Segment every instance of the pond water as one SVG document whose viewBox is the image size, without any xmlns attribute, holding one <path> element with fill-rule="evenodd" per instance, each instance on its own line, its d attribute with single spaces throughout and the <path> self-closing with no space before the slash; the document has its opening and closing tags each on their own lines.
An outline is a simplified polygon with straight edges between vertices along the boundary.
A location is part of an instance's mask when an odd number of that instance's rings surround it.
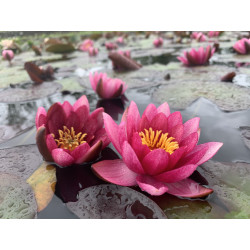
<svg viewBox="0 0 250 250">
<path fill-rule="evenodd" d="M 143 65 L 141 69 L 124 73 L 113 72 L 111 62 L 107 59 L 108 53 L 103 45 L 106 39 L 102 37 L 94 42 L 100 51 L 97 57 L 89 57 L 87 53 L 76 51 L 63 60 L 59 55 L 42 51 L 42 56 L 37 56 L 28 48 L 24 38 L 20 43 L 23 51 L 15 56 L 12 67 L 9 67 L 6 61 L 0 62 L 0 179 L 4 174 L 10 176 L 9 187 L 6 183 L 0 194 L 0 218 L 125 218 L 250 218 L 249 204 L 250 200 L 250 153 L 249 149 L 250 103 L 249 77 L 250 69 L 246 64 L 250 60 L 250 56 L 238 56 L 231 48 L 242 33 L 225 32 L 214 40 L 220 44 L 220 51 L 216 52 L 209 66 L 185 67 L 175 58 L 186 49 L 208 45 L 185 38 L 180 45 L 175 42 L 176 35 L 171 32 L 161 34 L 164 38 L 163 48 L 154 48 L 152 44 L 157 35 L 152 34 L 147 39 L 144 34 L 129 34 L 121 50 L 130 50 L 132 58 Z M 91 111 L 101 106 L 119 124 L 123 113 L 132 100 L 136 102 L 141 115 L 150 102 L 158 106 L 166 100 L 172 112 L 180 110 L 184 122 L 196 116 L 200 117 L 201 134 L 199 144 L 211 141 L 224 142 L 223 146 L 213 158 L 199 167 L 191 177 L 195 181 L 214 190 L 213 194 L 201 199 L 186 199 L 167 194 L 160 196 L 151 196 L 137 188 L 121 187 L 102 181 L 91 172 L 90 165 L 74 166 L 63 169 L 44 162 L 35 145 L 36 141 L 35 117 L 38 107 L 42 106 L 47 110 L 54 103 L 68 101 L 72 104 L 82 95 L 86 95 L 89 101 Z M 90 87 L 88 73 L 97 71 L 105 72 L 111 77 L 120 78 L 128 84 L 128 89 L 121 98 L 110 100 L 101 100 Z M 44 66 L 50 65 L 56 69 L 55 80 L 37 85 L 32 83 L 22 66 L 28 60 Z M 111 144 L 102 154 L 100 159 L 114 159 L 119 156 Z M 232 71 L 237 72 L 233 82 L 221 82 L 219 78 Z M 28 195 L 26 203 L 22 195 L 14 202 L 12 192 Z M 76 33 L 68 38 L 76 41 L 82 41 L 81 36 Z M 234 65 L 239 62 L 244 64 L 240 68 Z M 18 179 L 18 181 L 12 181 L 14 175 Z M 13 207 L 13 210 L 6 208 Z M 40 38 L 36 38 L 38 43 Z"/>
</svg>

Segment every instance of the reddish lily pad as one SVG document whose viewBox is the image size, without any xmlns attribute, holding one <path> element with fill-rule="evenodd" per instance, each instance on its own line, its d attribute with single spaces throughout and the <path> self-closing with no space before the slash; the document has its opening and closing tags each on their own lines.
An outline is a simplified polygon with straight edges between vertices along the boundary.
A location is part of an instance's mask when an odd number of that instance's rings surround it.
<svg viewBox="0 0 250 250">
<path fill-rule="evenodd" d="M 1 90 L 0 91 L 0 102 L 8 102 L 8 103 L 12 102 L 16 102 L 27 101 L 43 98 L 51 95 L 61 90 L 62 86 L 60 84 L 53 82 L 45 82 L 42 84 L 27 84 L 23 86 L 17 86 L 14 88 L 8 88 Z"/>
<path fill-rule="evenodd" d="M 37 206 L 34 194 L 31 187 L 24 180 L 17 176 L 1 172 L 0 173 L 0 219 L 27 219 L 36 218 Z"/>
<path fill-rule="evenodd" d="M 80 218 L 92 218 L 118 219 L 127 218 L 131 219 L 144 218 L 158 218 L 162 219 L 166 217 L 163 212 L 158 206 L 158 205 L 148 198 L 142 194 L 128 187 L 123 187 L 109 184 L 105 184 L 87 188 L 79 192 L 79 200 L 76 202 L 71 202 L 67 203 L 67 207 Z"/>
</svg>

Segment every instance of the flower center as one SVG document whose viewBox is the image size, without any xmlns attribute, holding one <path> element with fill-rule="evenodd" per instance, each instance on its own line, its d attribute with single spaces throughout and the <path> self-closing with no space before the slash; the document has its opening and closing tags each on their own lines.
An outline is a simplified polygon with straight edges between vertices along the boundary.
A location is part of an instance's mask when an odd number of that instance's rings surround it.
<svg viewBox="0 0 250 250">
<path fill-rule="evenodd" d="M 84 142 L 84 137 L 88 134 L 80 132 L 76 135 L 73 127 L 72 126 L 70 131 L 66 126 L 63 126 L 63 132 L 62 130 L 58 130 L 59 134 L 59 139 L 55 139 L 55 143 L 56 142 L 58 147 L 61 148 L 71 150 L 73 150 L 78 146 L 86 142 L 85 140 Z M 53 137 L 56 137 L 54 136 L 56 135 L 52 134 Z"/>
<path fill-rule="evenodd" d="M 155 149 L 161 148 L 163 149 L 170 154 L 172 154 L 175 150 L 179 148 L 179 145 L 177 141 L 173 141 L 176 139 L 173 137 L 168 137 L 168 133 L 162 133 L 162 131 L 160 130 L 153 131 L 152 128 L 149 128 L 149 130 L 145 129 L 143 130 L 146 132 L 142 132 L 142 130 L 139 134 L 143 145 L 147 145 L 150 149 L 151 151 Z"/>
</svg>

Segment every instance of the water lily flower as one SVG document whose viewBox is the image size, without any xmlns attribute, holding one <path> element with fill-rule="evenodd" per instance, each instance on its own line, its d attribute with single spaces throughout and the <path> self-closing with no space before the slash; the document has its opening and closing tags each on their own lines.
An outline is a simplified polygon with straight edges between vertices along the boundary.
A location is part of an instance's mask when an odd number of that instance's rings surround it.
<svg viewBox="0 0 250 250">
<path fill-rule="evenodd" d="M 191 38 L 194 39 L 195 39 L 199 42 L 203 42 L 206 41 L 206 36 L 201 32 L 194 32 L 191 34 Z"/>
<path fill-rule="evenodd" d="M 124 39 L 121 35 L 121 37 L 119 37 L 116 39 L 116 43 L 120 45 L 123 45 L 124 43 Z"/>
<path fill-rule="evenodd" d="M 188 197 L 200 197 L 205 196 L 214 191 L 202 186 L 188 178 L 197 168 L 197 167 L 213 157 L 222 145 L 220 142 L 210 142 L 197 145 L 200 133 L 199 124 L 200 118 L 196 117 L 187 121 L 183 125 L 181 112 L 170 113 L 169 105 L 165 102 L 157 108 L 152 104 L 148 105 L 141 117 L 137 105 L 132 101 L 130 105 L 123 115 L 120 125 L 117 125 L 114 121 L 108 114 L 104 113 L 104 122 L 106 131 L 111 141 L 116 149 L 121 155 L 122 159 L 100 161 L 92 165 L 92 168 L 99 177 L 109 182 L 123 186 L 133 186 L 137 185 L 144 191 L 152 195 L 161 195 L 167 192 L 173 195 Z"/>
<path fill-rule="evenodd" d="M 177 57 L 177 59 L 181 61 L 184 65 L 189 66 L 193 66 L 204 65 L 209 63 L 209 59 L 211 58 L 215 51 L 215 48 L 211 48 L 211 47 L 212 46 L 208 45 L 205 50 L 202 46 L 198 50 L 192 49 L 191 50 L 187 52 L 187 51 L 184 52 L 184 56 L 180 57 Z"/>
<path fill-rule="evenodd" d="M 98 48 L 90 47 L 88 50 L 89 56 L 96 56 L 98 53 Z"/>
<path fill-rule="evenodd" d="M 213 37 L 218 37 L 219 36 L 221 32 L 219 31 L 210 31 L 209 30 L 208 35 L 210 38 Z"/>
<path fill-rule="evenodd" d="M 161 47 L 163 44 L 163 40 L 160 36 L 159 38 L 155 39 L 153 43 L 155 47 Z"/>
<path fill-rule="evenodd" d="M 116 98 L 122 95 L 123 95 L 127 88 L 127 85 L 121 80 L 117 78 L 110 78 L 105 74 L 107 73 L 101 73 L 95 72 L 94 76 L 90 73 L 89 77 L 91 85 L 93 89 L 98 95 L 100 97 L 104 99 L 109 99 Z"/>
<path fill-rule="evenodd" d="M 2 55 L 4 59 L 9 61 L 10 63 L 14 57 L 14 52 L 11 50 L 3 50 L 2 53 Z"/>
<path fill-rule="evenodd" d="M 89 39 L 85 39 L 87 40 L 84 40 L 82 44 L 80 44 L 79 49 L 83 51 L 88 51 L 88 50 L 91 46 L 92 48 L 94 44 L 93 40 Z"/>
<path fill-rule="evenodd" d="M 235 51 L 239 53 L 240 54 L 250 54 L 250 39 L 244 38 L 242 38 L 242 39 L 236 42 L 233 47 Z"/>
<path fill-rule="evenodd" d="M 117 49 L 117 45 L 115 43 L 109 42 L 107 42 L 106 41 L 105 46 L 107 50 L 112 50 Z"/>
<path fill-rule="evenodd" d="M 39 107 L 37 112 L 35 121 L 37 130 L 36 139 L 37 145 L 40 152 L 46 161 L 53 162 L 62 167 L 69 166 L 73 164 L 81 164 L 95 160 L 99 155 L 102 149 L 106 147 L 110 142 L 103 127 L 103 108 L 99 108 L 95 110 L 90 114 L 89 111 L 89 104 L 86 96 L 83 96 L 77 100 L 73 106 L 67 101 L 62 104 L 58 102 L 53 104 L 47 113 L 43 107 Z"/>
</svg>

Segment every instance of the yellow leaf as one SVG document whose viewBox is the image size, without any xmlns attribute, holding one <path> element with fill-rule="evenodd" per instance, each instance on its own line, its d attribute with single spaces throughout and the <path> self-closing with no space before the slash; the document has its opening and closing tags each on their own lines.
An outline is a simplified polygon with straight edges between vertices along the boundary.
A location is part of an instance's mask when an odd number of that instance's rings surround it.
<svg viewBox="0 0 250 250">
<path fill-rule="evenodd" d="M 38 207 L 38 212 L 42 211 L 43 209 L 47 207 L 53 196 L 55 191 L 56 179 L 56 168 L 52 165 L 47 165 L 45 161 L 27 180 L 27 182 L 32 188 L 35 194 L 36 199 Z"/>
</svg>

